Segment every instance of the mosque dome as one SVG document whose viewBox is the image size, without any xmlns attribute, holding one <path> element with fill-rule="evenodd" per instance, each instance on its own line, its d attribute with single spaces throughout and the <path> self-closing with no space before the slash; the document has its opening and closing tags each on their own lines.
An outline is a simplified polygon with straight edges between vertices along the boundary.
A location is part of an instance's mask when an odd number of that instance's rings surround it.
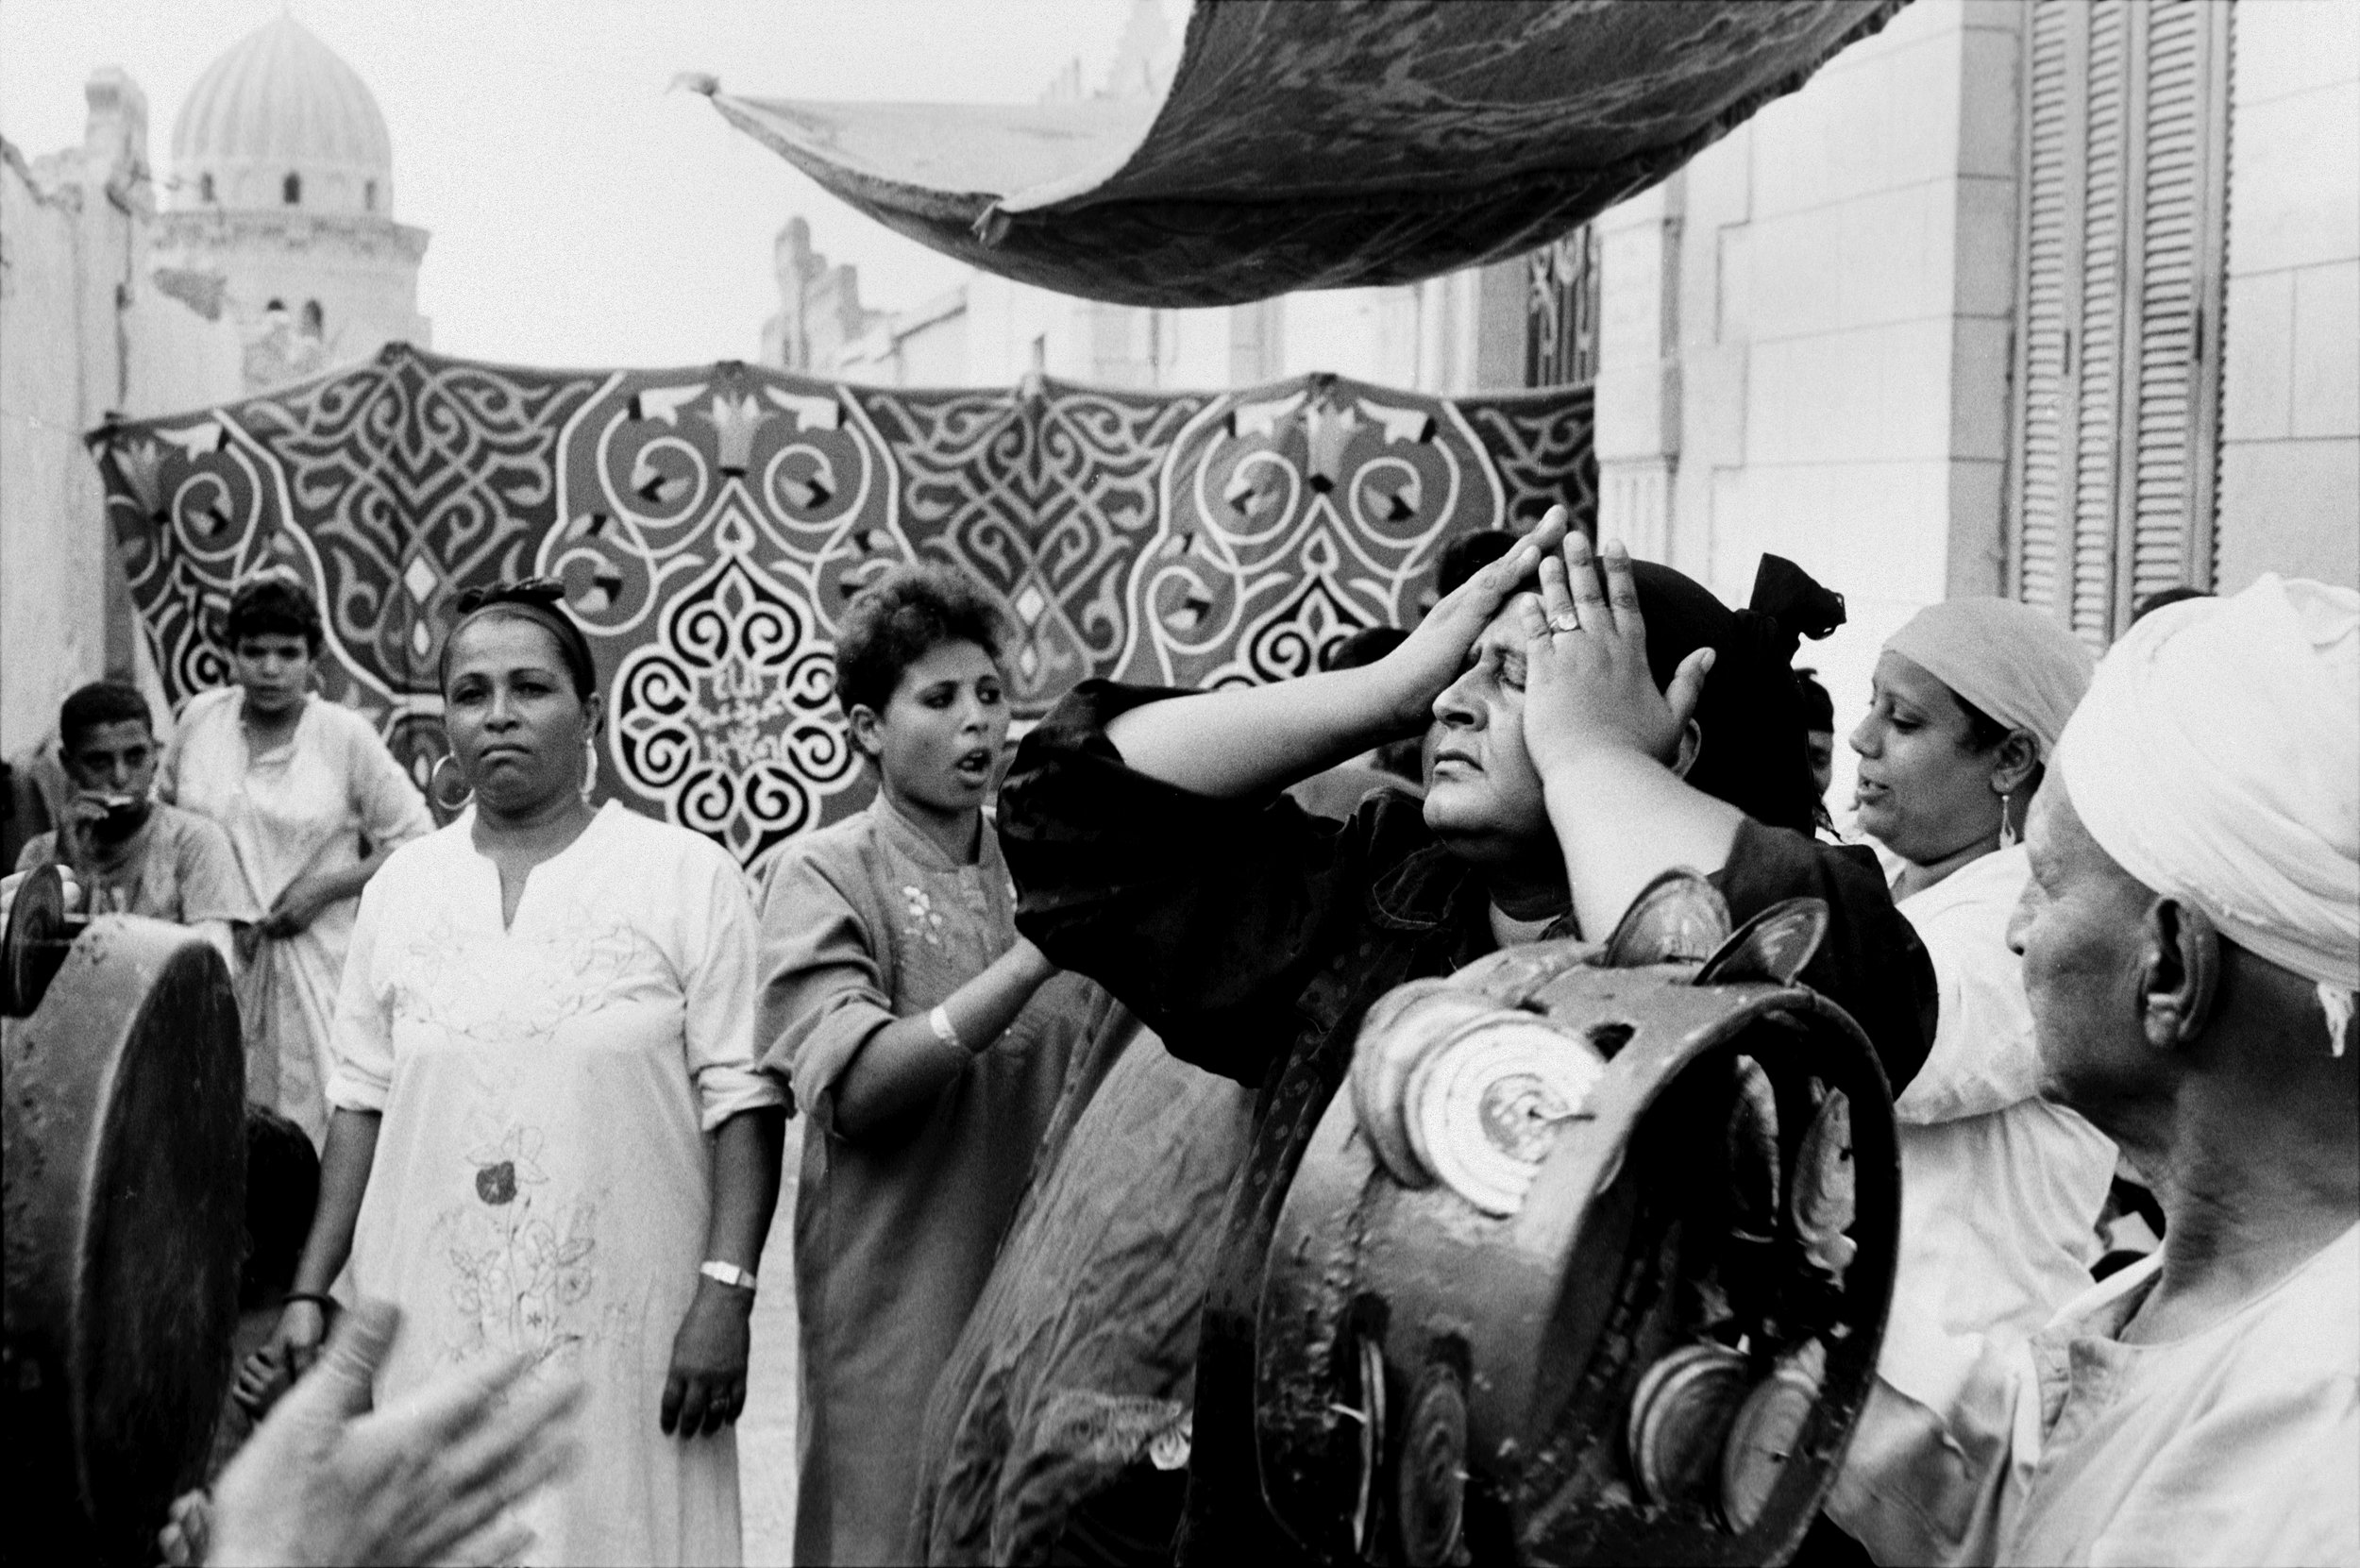
<svg viewBox="0 0 2360 1568">
<path fill-rule="evenodd" d="M 184 210 L 291 211 L 335 215 L 391 215 L 391 144 L 383 116 L 367 86 L 349 65 L 292 16 L 282 15 L 246 36 L 212 63 L 193 87 L 175 122 L 172 143 L 177 206 Z"/>
</svg>

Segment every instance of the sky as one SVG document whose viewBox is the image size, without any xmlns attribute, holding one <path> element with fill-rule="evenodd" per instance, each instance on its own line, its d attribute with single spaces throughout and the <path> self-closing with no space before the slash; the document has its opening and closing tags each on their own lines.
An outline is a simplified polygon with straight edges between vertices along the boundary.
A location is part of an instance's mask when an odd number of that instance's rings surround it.
<svg viewBox="0 0 2360 1568">
<path fill-rule="evenodd" d="M 431 231 L 419 288 L 437 350 L 498 362 L 545 366 L 677 364 L 756 356 L 762 321 L 778 308 L 769 253 L 778 229 L 800 212 L 829 260 L 858 264 L 865 304 L 890 309 L 912 306 L 958 282 L 965 268 L 866 219 L 724 121 L 700 94 L 666 89 L 677 72 L 711 72 L 733 94 L 815 99 L 1030 103 L 1070 59 L 1093 81 L 1113 56 L 1131 0 L 0 0 L 0 134 L 31 159 L 81 142 L 84 82 L 100 66 L 124 67 L 148 96 L 150 158 L 160 177 L 169 171 L 173 120 L 207 64 L 285 8 L 351 64 L 374 92 L 392 136 L 395 218 Z"/>
</svg>

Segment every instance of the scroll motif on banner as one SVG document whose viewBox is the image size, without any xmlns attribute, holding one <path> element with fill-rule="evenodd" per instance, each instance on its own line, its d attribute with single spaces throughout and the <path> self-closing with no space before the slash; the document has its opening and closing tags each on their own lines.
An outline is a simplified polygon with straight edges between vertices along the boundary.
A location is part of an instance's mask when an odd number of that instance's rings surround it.
<svg viewBox="0 0 2360 1568">
<path fill-rule="evenodd" d="M 1011 631 L 1005 658 L 1020 715 L 1032 717 L 1088 675 L 1196 687 L 1284 679 L 1316 667 L 1322 650 L 1361 627 L 1414 621 L 1447 541 L 1475 530 L 1526 525 L 1557 501 L 1595 516 L 1590 394 L 1575 389 L 1445 399 L 1316 376 L 1235 393 L 1128 393 L 1035 379 L 1012 390 L 914 391 L 828 383 L 732 362 L 672 371 L 544 372 L 479 364 L 393 346 L 373 362 L 185 417 L 112 423 L 91 436 L 136 607 L 175 705 L 228 676 L 214 635 L 233 584 L 261 570 L 292 571 L 318 596 L 327 628 L 318 678 L 324 695 L 367 712 L 421 783 L 444 749 L 436 673 L 452 599 L 462 589 L 535 572 L 559 578 L 592 644 L 609 707 L 599 751 L 601 795 L 713 836 L 753 869 L 790 835 L 855 810 L 870 791 L 833 696 L 833 640 L 849 598 L 896 562 L 960 565 L 996 595 Z"/>
</svg>

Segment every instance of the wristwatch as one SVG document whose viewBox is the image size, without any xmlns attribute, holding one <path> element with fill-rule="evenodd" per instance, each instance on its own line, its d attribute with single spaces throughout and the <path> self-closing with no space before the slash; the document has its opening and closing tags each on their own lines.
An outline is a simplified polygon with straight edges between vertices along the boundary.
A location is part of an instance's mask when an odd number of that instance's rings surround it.
<svg viewBox="0 0 2360 1568">
<path fill-rule="evenodd" d="M 700 1264 L 699 1272 L 701 1275 L 727 1286 L 753 1292 L 757 1285 L 756 1274 L 728 1262 L 708 1259 Z"/>
</svg>

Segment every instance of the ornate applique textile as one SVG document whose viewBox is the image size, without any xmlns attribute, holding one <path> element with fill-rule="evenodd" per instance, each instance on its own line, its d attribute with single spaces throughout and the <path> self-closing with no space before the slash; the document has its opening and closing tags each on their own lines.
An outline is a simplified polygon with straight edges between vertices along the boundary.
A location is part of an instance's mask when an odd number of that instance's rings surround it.
<svg viewBox="0 0 2360 1568">
<path fill-rule="evenodd" d="M 1370 0 L 1306 7 L 1295 0 L 1228 0 L 1193 6 L 1168 90 L 1018 106 L 761 100 L 726 95 L 712 76 L 689 78 L 733 125 L 885 226 L 988 272 L 1083 297 L 1171 309 L 1239 303 L 1301 289 L 1402 283 L 1532 249 L 1656 182 L 1897 12 L 1903 0 Z"/>
<path fill-rule="evenodd" d="M 1316 667 L 1320 650 L 1359 628 L 1413 619 L 1444 545 L 1471 530 L 1526 524 L 1557 501 L 1595 516 L 1591 394 L 1572 389 L 1443 399 L 1317 376 L 1234 393 L 1131 394 L 1045 380 L 1000 391 L 916 392 L 830 383 L 731 362 L 670 371 L 541 372 L 475 363 L 392 346 L 372 362 L 200 413 L 110 425 L 91 436 L 135 601 L 175 705 L 227 678 L 213 634 L 234 582 L 266 567 L 294 571 L 318 595 L 328 625 L 320 675 L 327 695 L 368 714 L 421 784 L 444 749 L 435 670 L 457 591 L 531 573 L 560 578 L 596 651 L 610 708 L 598 752 L 600 794 L 716 838 L 750 868 L 797 832 L 845 817 L 868 795 L 833 694 L 832 640 L 844 600 L 890 564 L 917 558 L 963 565 L 999 596 L 1013 634 L 1006 654 L 1020 713 L 1034 717 L 1086 675 L 1197 686 L 1283 679 Z"/>
</svg>

